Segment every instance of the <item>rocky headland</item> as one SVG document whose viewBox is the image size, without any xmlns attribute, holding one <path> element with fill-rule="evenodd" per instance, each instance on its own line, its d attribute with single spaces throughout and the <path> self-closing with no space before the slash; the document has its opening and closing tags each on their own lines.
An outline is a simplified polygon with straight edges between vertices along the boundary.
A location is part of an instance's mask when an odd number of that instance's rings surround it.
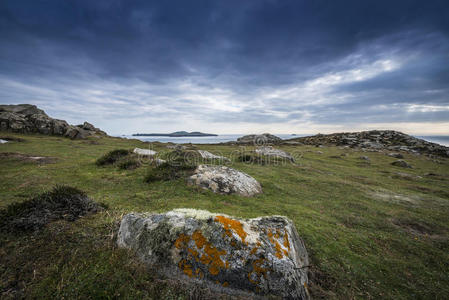
<svg viewBox="0 0 449 300">
<path fill-rule="evenodd" d="M 103 136 L 107 135 L 105 132 L 95 127 L 87 121 L 80 125 L 70 125 L 64 120 L 55 119 L 48 116 L 45 112 L 34 105 L 26 104 L 20 104 L 18 105 L 0 105 L 0 130 L 9 131 L 17 133 L 39 133 L 49 135 L 56 135 L 68 137 L 72 139 L 84 139 L 90 136 Z"/>
<path fill-rule="evenodd" d="M 434 155 L 444 157 L 449 157 L 449 147 L 426 141 L 397 131 L 389 130 L 371 130 L 373 131 L 350 132 L 327 134 L 318 134 L 313 136 L 301 137 L 284 141 L 285 144 L 297 143 L 299 145 L 313 145 L 318 146 L 322 145 L 331 146 L 347 146 L 353 148 L 360 148 L 375 151 L 404 151 L 409 153 L 430 155 Z"/>
</svg>

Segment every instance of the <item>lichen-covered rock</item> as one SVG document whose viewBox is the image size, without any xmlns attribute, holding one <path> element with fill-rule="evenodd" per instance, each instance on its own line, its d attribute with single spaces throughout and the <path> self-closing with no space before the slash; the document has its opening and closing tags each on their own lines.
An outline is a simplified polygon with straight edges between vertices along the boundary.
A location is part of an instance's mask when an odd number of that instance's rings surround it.
<svg viewBox="0 0 449 300">
<path fill-rule="evenodd" d="M 223 156 L 219 156 L 211 153 L 205 150 L 198 150 L 198 152 L 201 156 L 202 158 L 207 159 L 211 159 L 223 161 L 229 162 L 230 160 L 227 158 Z"/>
<path fill-rule="evenodd" d="M 159 271 L 162 275 L 206 286 L 214 291 L 236 295 L 279 296 L 285 299 L 308 299 L 307 284 L 308 255 L 304 245 L 297 232 L 293 223 L 288 218 L 280 216 L 271 216 L 244 220 L 200 210 L 186 209 L 177 209 L 164 214 L 142 214 L 132 213 L 125 215 L 121 222 L 118 237 L 118 245 L 135 251 L 140 259 Z"/>
<path fill-rule="evenodd" d="M 194 174 L 188 178 L 188 183 L 200 186 L 202 188 L 211 190 L 216 193 L 225 194 L 238 194 L 242 196 L 253 196 L 257 194 L 262 193 L 262 189 L 260 183 L 252 177 L 247 174 L 225 166 L 203 165 L 199 165 L 194 172 Z"/>
<path fill-rule="evenodd" d="M 261 155 L 270 156 L 278 158 L 282 158 L 287 159 L 293 162 L 294 162 L 294 160 L 292 156 L 288 153 L 282 150 L 273 148 L 274 147 L 268 146 L 263 146 L 265 147 L 260 147 L 255 150 L 256 153 Z"/>
</svg>

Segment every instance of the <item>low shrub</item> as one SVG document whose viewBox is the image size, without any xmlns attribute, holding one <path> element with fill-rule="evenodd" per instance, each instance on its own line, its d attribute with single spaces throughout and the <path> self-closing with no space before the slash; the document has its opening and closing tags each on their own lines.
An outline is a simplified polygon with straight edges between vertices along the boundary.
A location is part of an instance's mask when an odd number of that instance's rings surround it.
<svg viewBox="0 0 449 300">
<path fill-rule="evenodd" d="M 194 170 L 196 169 L 197 165 L 188 163 L 182 159 L 178 159 L 180 160 L 176 160 L 164 163 L 158 166 L 151 168 L 148 172 L 144 179 L 145 182 L 149 183 L 157 181 L 167 181 L 189 176 L 192 175 Z"/>
<path fill-rule="evenodd" d="M 120 158 L 116 163 L 117 167 L 122 170 L 129 170 L 138 168 L 141 164 L 137 157 L 133 156 L 127 156 Z"/>
<path fill-rule="evenodd" d="M 96 165 L 101 166 L 109 164 L 113 164 L 123 157 L 124 157 L 131 153 L 130 152 L 129 150 L 121 149 L 115 149 L 117 150 L 113 150 L 107 153 L 98 159 L 97 158 Z"/>
<path fill-rule="evenodd" d="M 38 230 L 48 223 L 60 219 L 64 219 L 69 221 L 73 221 L 80 217 L 89 213 L 94 213 L 105 207 L 93 201 L 83 192 L 75 188 L 68 186 L 57 186 L 50 191 L 45 192 L 33 198 L 23 202 L 10 204 L 6 209 L 0 211 L 0 230 L 5 231 L 25 231 Z"/>
</svg>

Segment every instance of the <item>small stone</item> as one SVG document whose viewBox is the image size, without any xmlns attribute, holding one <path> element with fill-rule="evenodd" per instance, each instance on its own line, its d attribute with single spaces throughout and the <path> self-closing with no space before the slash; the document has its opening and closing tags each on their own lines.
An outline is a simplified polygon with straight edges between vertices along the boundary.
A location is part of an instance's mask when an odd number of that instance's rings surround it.
<svg viewBox="0 0 449 300">
<path fill-rule="evenodd" d="M 412 168 L 412 166 L 410 164 L 403 160 L 398 160 L 396 161 L 391 163 L 392 165 L 405 168 Z"/>
<path fill-rule="evenodd" d="M 400 153 L 388 153 L 387 155 L 391 157 L 398 158 L 398 159 L 402 159 L 405 157 Z"/>
<path fill-rule="evenodd" d="M 367 156 L 360 156 L 359 158 L 363 160 L 369 161 L 371 159 Z"/>
<path fill-rule="evenodd" d="M 156 154 L 157 154 L 157 152 L 153 150 L 147 149 L 136 148 L 132 151 L 135 153 L 139 155 L 148 156 L 152 156 Z"/>
</svg>

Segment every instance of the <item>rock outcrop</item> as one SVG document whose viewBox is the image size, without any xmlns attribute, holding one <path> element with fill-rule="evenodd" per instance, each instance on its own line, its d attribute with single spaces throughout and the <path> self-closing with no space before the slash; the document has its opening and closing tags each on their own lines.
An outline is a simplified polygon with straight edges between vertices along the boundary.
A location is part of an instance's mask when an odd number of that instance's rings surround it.
<svg viewBox="0 0 449 300">
<path fill-rule="evenodd" d="M 247 174 L 225 166 L 203 165 L 199 165 L 194 172 L 194 174 L 188 178 L 188 183 L 190 184 L 199 186 L 205 189 L 208 189 L 216 193 L 225 194 L 236 194 L 249 197 L 262 193 L 262 189 L 260 183 L 252 177 Z"/>
<path fill-rule="evenodd" d="M 56 135 L 65 136 L 74 139 L 83 139 L 89 136 L 102 136 L 107 134 L 91 124 L 87 122 L 81 125 L 74 126 L 69 124 L 63 120 L 54 119 L 48 116 L 43 110 L 39 109 L 34 105 L 26 104 L 22 104 L 18 105 L 0 105 L 0 130 L 10 131 L 20 133 L 38 133 L 50 135 Z"/>
<path fill-rule="evenodd" d="M 270 144 L 280 144 L 282 141 L 282 139 L 276 136 L 272 135 L 268 133 L 263 133 L 265 134 L 258 135 L 252 134 L 254 135 L 248 135 L 238 138 L 237 141 L 238 144 L 251 144 L 255 145 L 262 146 Z"/>
<path fill-rule="evenodd" d="M 324 135 L 320 134 L 312 136 L 295 138 L 287 141 L 295 141 L 307 145 L 325 145 L 348 146 L 356 148 L 364 148 L 379 151 L 383 150 L 396 151 L 403 151 L 411 153 L 419 154 L 436 155 L 444 157 L 449 157 L 449 147 L 426 141 L 400 132 L 388 130 L 374 130 L 368 131 L 346 133 L 337 133 Z"/>
<path fill-rule="evenodd" d="M 307 284 L 308 253 L 292 221 L 283 216 L 270 216 L 244 220 L 220 214 L 214 214 L 207 211 L 188 209 L 178 209 L 162 214 L 145 214 L 131 213 L 124 216 L 121 222 L 117 241 L 119 246 L 134 250 L 140 259 L 164 276 L 208 287 L 214 291 L 240 296 L 279 297 L 286 299 L 308 299 Z"/>
<path fill-rule="evenodd" d="M 260 147 L 255 150 L 256 153 L 260 155 L 262 155 L 274 157 L 283 159 L 287 159 L 293 162 L 294 162 L 294 158 L 288 153 L 282 150 L 273 148 L 274 147 L 268 146 L 263 146 L 265 147 Z"/>
</svg>

